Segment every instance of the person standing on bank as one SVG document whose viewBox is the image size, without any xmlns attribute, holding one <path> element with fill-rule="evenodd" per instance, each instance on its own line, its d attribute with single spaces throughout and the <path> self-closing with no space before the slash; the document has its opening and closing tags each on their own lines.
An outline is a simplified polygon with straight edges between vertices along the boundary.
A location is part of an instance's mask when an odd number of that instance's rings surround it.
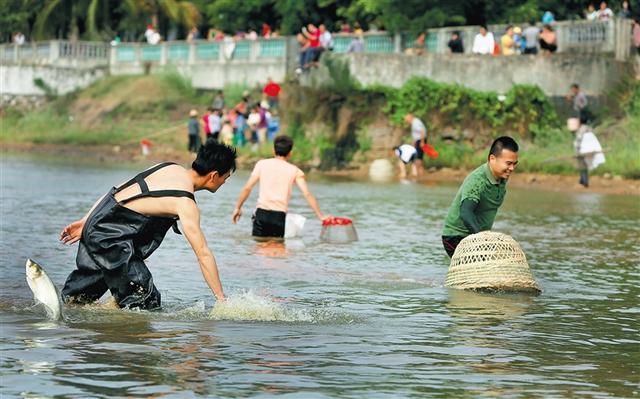
<svg viewBox="0 0 640 399">
<path fill-rule="evenodd" d="M 605 163 L 605 157 L 601 146 L 592 128 L 588 124 L 588 119 L 586 115 L 582 115 L 578 118 L 569 118 L 567 122 L 568 129 L 575 133 L 574 142 L 574 147 L 576 154 L 576 158 L 580 175 L 579 183 L 587 189 L 589 186 L 589 171 L 594 169 L 600 165 Z"/>
<path fill-rule="evenodd" d="M 414 140 L 414 146 L 417 152 L 416 157 L 415 163 L 417 169 L 418 177 L 422 176 L 423 172 L 423 163 L 424 153 L 422 148 L 427 141 L 427 133 L 426 128 L 423 122 L 412 114 L 407 114 L 404 119 L 410 126 L 412 139 Z"/>
<path fill-rule="evenodd" d="M 252 218 L 253 222 L 252 235 L 255 237 L 284 238 L 286 215 L 294 182 L 302 192 L 310 207 L 319 219 L 323 220 L 329 217 L 322 213 L 315 198 L 308 189 L 304 173 L 296 166 L 288 162 L 291 156 L 293 141 L 290 137 L 282 135 L 276 137 L 274 141 L 274 158 L 261 160 L 256 164 L 252 173 L 239 195 L 232 217 L 232 222 L 236 225 L 242 214 L 241 209 L 254 187 L 259 181 L 260 187 L 256 210 Z"/>
<path fill-rule="evenodd" d="M 477 168 L 465 178 L 452 203 L 445 219 L 442 235 L 443 246 L 449 257 L 453 255 L 457 246 L 466 236 L 491 229 L 497 212 L 505 197 L 507 180 L 514 171 L 518 161 L 518 145 L 511 137 L 503 136 L 496 139 L 491 146 L 487 162 Z"/>
<path fill-rule="evenodd" d="M 215 258 L 208 246 L 200 226 L 200 212 L 194 198 L 194 191 L 205 190 L 214 193 L 225 183 L 236 166 L 236 153 L 234 148 L 210 140 L 200 148 L 190 170 L 174 163 L 162 163 L 144 171 L 120 186 L 114 187 L 94 204 L 90 211 L 81 219 L 66 226 L 60 234 L 60 240 L 66 244 L 79 243 L 75 270 L 68 276 L 61 293 L 64 302 L 84 304 L 96 301 L 109 289 L 119 307 L 151 310 L 161 307 L 161 296 L 154 284 L 152 276 L 144 262 L 160 245 L 170 227 L 178 234 L 177 219 L 181 222 L 185 237 L 191 246 L 198 260 L 204 279 L 218 300 L 225 300 Z"/>
<path fill-rule="evenodd" d="M 200 136 L 199 134 L 200 130 L 200 126 L 199 122 L 197 118 L 197 111 L 194 109 L 190 111 L 190 117 L 188 123 L 188 151 L 196 153 L 200 144 Z"/>
</svg>

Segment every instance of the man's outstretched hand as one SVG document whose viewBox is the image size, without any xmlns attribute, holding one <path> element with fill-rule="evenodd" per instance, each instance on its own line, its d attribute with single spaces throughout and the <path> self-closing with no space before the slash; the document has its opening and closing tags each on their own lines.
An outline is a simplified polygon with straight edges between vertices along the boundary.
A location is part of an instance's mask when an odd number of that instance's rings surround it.
<svg viewBox="0 0 640 399">
<path fill-rule="evenodd" d="M 63 229 L 60 234 L 60 238 L 59 238 L 62 243 L 70 245 L 80 240 L 85 221 L 81 219 L 70 224 Z"/>
</svg>

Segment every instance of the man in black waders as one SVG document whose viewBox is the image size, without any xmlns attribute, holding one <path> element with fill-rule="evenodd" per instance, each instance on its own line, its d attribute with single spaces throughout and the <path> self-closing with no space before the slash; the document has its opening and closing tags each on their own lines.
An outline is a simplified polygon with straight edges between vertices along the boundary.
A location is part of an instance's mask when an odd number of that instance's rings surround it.
<svg viewBox="0 0 640 399">
<path fill-rule="evenodd" d="M 61 231 L 60 240 L 67 244 L 79 243 L 76 261 L 77 267 L 68 277 L 62 291 L 62 298 L 65 303 L 88 303 L 98 300 L 108 289 L 120 307 L 127 308 L 153 309 L 162 306 L 160 293 L 154 285 L 152 276 L 144 262 L 160 245 L 170 227 L 178 234 L 177 219 L 181 221 L 183 231 L 197 258 L 204 278 L 218 300 L 225 300 L 215 259 L 208 246 L 200 226 L 200 212 L 194 198 L 194 191 L 205 190 L 213 193 L 226 182 L 235 167 L 236 153 L 234 148 L 208 140 L 199 150 L 190 170 L 173 163 L 159 164 L 141 173 L 118 187 L 114 187 L 94 204 L 90 211 L 81 219 L 70 224 Z"/>
</svg>

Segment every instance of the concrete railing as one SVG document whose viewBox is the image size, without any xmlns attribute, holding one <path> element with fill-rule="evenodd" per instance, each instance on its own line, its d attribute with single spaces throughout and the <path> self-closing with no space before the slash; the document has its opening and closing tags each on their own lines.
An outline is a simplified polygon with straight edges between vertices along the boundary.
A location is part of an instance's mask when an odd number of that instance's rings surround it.
<svg viewBox="0 0 640 399">
<path fill-rule="evenodd" d="M 53 40 L 55 41 L 35 42 L 29 42 L 22 45 L 6 44 L 0 46 L 0 61 L 4 63 L 26 63 L 46 65 L 71 66 L 90 66 L 107 65 L 109 60 L 109 45 L 105 43 L 95 42 L 74 42 Z"/>
<path fill-rule="evenodd" d="M 213 62 L 220 62 L 224 63 L 233 61 L 256 62 L 263 60 L 285 60 L 287 55 L 287 37 L 282 38 L 251 40 L 229 40 L 212 42 L 198 41 L 190 43 L 182 41 L 164 42 L 157 45 L 153 45 L 142 43 L 122 43 L 111 48 L 110 65 L 125 63 L 155 63 L 159 65 L 176 64 L 189 64 Z"/>
<path fill-rule="evenodd" d="M 27 43 L 21 46 L 9 44 L 0 45 L 0 62 L 23 62 L 64 65 L 83 64 L 110 64 L 112 67 L 121 64 L 191 65 L 197 63 L 259 62 L 264 60 L 293 62 L 298 52 L 297 44 L 292 36 L 268 39 L 249 40 L 199 41 L 188 43 L 183 41 L 167 42 L 156 45 L 141 43 L 121 43 L 114 47 L 105 43 L 57 41 Z M 613 19 L 605 22 L 595 21 L 562 21 L 554 24 L 558 42 L 558 52 L 614 54 L 617 60 L 624 60 L 629 57 L 631 45 L 631 25 L 628 19 Z M 364 34 L 364 53 L 400 53 L 413 46 L 417 33 L 404 33 L 370 32 Z M 427 30 L 425 48 L 428 53 L 445 54 L 449 52 L 447 45 L 453 31 L 458 31 L 464 43 L 465 52 L 470 54 L 474 38 L 478 31 L 479 26 L 463 26 L 432 29 Z M 345 53 L 355 34 L 333 34 L 334 53 Z M 506 24 L 488 26 L 498 41 L 505 29 Z"/>
</svg>

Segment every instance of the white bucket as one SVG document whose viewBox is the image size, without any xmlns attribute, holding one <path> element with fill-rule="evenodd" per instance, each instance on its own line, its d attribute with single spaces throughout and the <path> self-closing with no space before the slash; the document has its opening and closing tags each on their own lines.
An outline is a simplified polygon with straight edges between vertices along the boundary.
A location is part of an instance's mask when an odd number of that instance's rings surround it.
<svg viewBox="0 0 640 399">
<path fill-rule="evenodd" d="M 306 219 L 304 216 L 298 214 L 292 213 L 286 213 L 285 228 L 284 238 L 292 238 L 297 237 L 302 235 L 302 233 Z"/>
<path fill-rule="evenodd" d="M 394 179 L 394 169 L 392 164 L 389 160 L 385 159 L 375 159 L 371 164 L 369 170 L 369 177 L 374 181 L 381 182 L 385 182 Z"/>
</svg>

